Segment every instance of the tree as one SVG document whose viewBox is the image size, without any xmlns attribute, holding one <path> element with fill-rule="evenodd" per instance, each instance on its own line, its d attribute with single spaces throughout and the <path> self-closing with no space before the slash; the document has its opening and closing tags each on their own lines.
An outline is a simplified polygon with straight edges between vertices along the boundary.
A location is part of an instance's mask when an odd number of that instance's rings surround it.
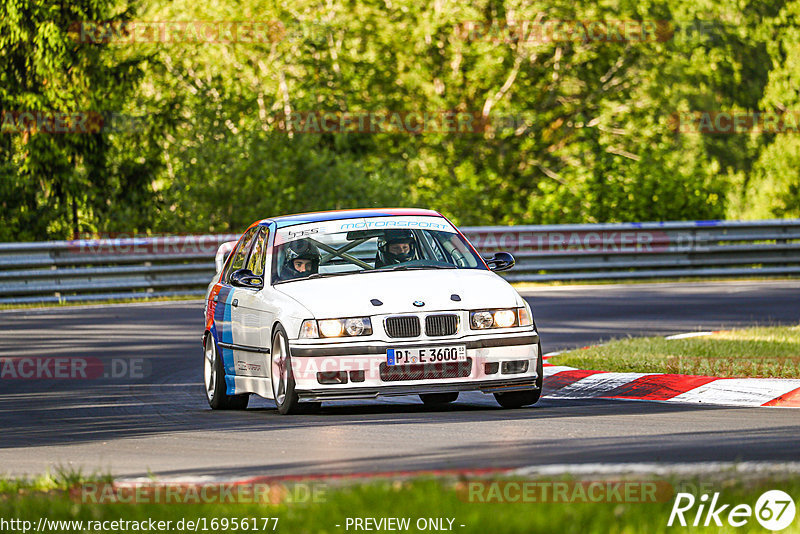
<svg viewBox="0 0 800 534">
<path fill-rule="evenodd" d="M 82 24 L 113 19 L 125 21 L 133 15 L 131 9 L 117 9 L 118 2 L 110 0 L 83 0 L 57 3 L 46 0 L 5 0 L 0 7 L 0 102 L 5 130 L 0 138 L 1 171 L 0 203 L 3 207 L 4 224 L 0 232 L 1 239 L 27 239 L 64 238 L 85 231 L 100 229 L 114 199 L 129 206 L 140 195 L 140 203 L 147 203 L 148 176 L 153 175 L 157 166 L 152 160 L 130 168 L 144 146 L 128 146 L 119 154 L 120 141 L 102 122 L 131 104 L 141 75 L 141 57 L 123 55 L 112 49 L 109 43 L 88 38 L 81 33 Z"/>
</svg>

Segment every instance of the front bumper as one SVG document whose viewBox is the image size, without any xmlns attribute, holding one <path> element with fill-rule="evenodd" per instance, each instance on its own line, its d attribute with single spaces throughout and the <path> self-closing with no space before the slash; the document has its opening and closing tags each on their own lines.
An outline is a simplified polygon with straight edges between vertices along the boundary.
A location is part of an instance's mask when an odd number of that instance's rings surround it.
<svg viewBox="0 0 800 534">
<path fill-rule="evenodd" d="M 405 341 L 390 343 L 383 341 L 334 343 L 299 341 L 290 341 L 290 349 L 295 388 L 301 400 L 343 400 L 444 392 L 477 391 L 488 393 L 513 390 L 532 389 L 537 388 L 538 334 L 534 331 L 503 334 L 487 334 L 445 340 Z M 465 345 L 469 363 L 427 364 L 425 371 L 402 373 L 413 366 L 387 368 L 387 349 Z M 340 383 L 323 383 L 325 377 L 336 376 L 345 379 Z"/>
<path fill-rule="evenodd" d="M 304 401 L 346 400 L 363 399 L 373 399 L 379 396 L 401 396 L 415 394 L 421 394 L 472 391 L 479 391 L 486 393 L 503 392 L 521 390 L 537 389 L 535 379 L 527 378 L 479 381 L 469 381 L 458 383 L 437 383 L 395 386 L 383 386 L 379 388 L 364 387 L 332 388 L 303 391 L 298 391 L 299 398 Z"/>
</svg>

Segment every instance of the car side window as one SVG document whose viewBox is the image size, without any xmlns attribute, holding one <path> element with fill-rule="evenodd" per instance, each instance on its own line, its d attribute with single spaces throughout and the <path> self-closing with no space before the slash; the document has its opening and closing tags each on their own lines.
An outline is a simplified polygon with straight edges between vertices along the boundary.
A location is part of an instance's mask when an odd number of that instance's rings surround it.
<svg viewBox="0 0 800 534">
<path fill-rule="evenodd" d="M 459 238 L 454 234 L 447 234 L 443 232 L 437 232 L 437 239 L 442 239 L 441 243 L 443 247 L 453 259 L 456 265 L 460 268 L 477 268 L 479 265 L 478 260 L 475 256 Z"/>
<path fill-rule="evenodd" d="M 246 267 L 256 275 L 263 277 L 265 265 L 265 254 L 268 235 L 268 230 L 262 227 L 259 232 L 255 240 L 255 243 L 250 254 L 247 265 L 249 265 Z"/>
<path fill-rule="evenodd" d="M 435 239 L 433 234 L 429 232 L 420 232 L 423 236 L 424 241 L 431 253 L 434 259 L 441 262 L 447 262 L 447 258 L 438 241 Z"/>
<path fill-rule="evenodd" d="M 253 239 L 259 227 L 256 226 L 248 230 L 240 241 L 239 245 L 233 253 L 233 257 L 225 274 L 224 281 L 228 284 L 230 274 L 239 269 L 243 268 L 247 254 L 253 241 Z"/>
</svg>

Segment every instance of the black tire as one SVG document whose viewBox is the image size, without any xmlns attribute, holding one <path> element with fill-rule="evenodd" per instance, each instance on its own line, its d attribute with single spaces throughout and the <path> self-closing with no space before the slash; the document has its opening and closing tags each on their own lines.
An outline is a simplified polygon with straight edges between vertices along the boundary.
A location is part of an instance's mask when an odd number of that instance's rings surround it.
<svg viewBox="0 0 800 534">
<path fill-rule="evenodd" d="M 538 347 L 537 372 L 538 376 L 535 383 L 536 389 L 525 390 L 494 394 L 496 400 L 503 408 L 514 409 L 535 404 L 541 398 L 543 383 L 543 358 L 541 344 L 539 342 Z"/>
<path fill-rule="evenodd" d="M 422 402 L 427 405 L 443 405 L 448 404 L 454 402 L 458 399 L 459 393 L 457 392 L 448 392 L 444 393 L 438 393 L 420 394 L 419 396 Z"/>
<path fill-rule="evenodd" d="M 295 384 L 291 364 L 291 357 L 288 344 L 288 338 L 283 327 L 279 323 L 273 333 L 270 355 L 270 380 L 273 390 L 273 396 L 280 415 L 287 415 L 299 413 L 301 409 L 298 396 L 295 390 Z M 275 371 L 282 372 L 283 377 L 276 383 L 274 376 Z M 276 361 L 276 357 L 283 360 L 283 362 Z"/>
<path fill-rule="evenodd" d="M 249 402 L 250 394 L 234 395 L 228 395 L 226 386 L 224 365 L 218 351 L 212 335 L 208 334 L 205 339 L 204 344 L 204 349 L 205 365 L 210 367 L 204 370 L 204 381 L 206 397 L 212 410 L 242 410 L 246 409 Z M 209 377 L 208 371 L 213 370 Z M 211 356 L 209 359 L 209 352 L 210 351 Z"/>
</svg>

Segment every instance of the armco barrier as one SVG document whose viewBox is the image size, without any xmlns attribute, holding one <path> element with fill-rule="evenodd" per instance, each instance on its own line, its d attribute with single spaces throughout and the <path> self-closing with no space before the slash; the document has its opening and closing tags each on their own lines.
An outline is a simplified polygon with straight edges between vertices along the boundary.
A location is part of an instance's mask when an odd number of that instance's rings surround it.
<svg viewBox="0 0 800 534">
<path fill-rule="evenodd" d="M 86 240 L 22 243 L 0 243 L 0 304 L 101 300 L 192 295 L 200 295 L 215 271 L 214 257 L 220 244 L 239 237 L 232 234 L 217 235 L 192 235 L 157 237 L 121 237 Z"/>
<path fill-rule="evenodd" d="M 505 276 L 510 281 L 598 280 L 607 279 L 794 275 L 800 273 L 800 220 L 769 220 L 765 221 L 720 221 L 631 223 L 462 228 L 474 245 L 485 255 L 502 250 L 511 252 L 517 260 L 516 267 Z"/>
<path fill-rule="evenodd" d="M 787 276 L 800 274 L 800 220 L 773 220 L 769 221 L 719 221 L 480 227 L 466 227 L 461 230 L 486 257 L 497 251 L 510 251 L 517 259 L 516 268 L 503 274 L 509 281 L 535 281 L 697 277 Z M 23 303 L 98 300 L 186 295 L 200 295 L 215 271 L 214 257 L 220 243 L 236 239 L 238 235 L 229 234 L 63 241 L 35 243 L 0 243 L 0 303 Z"/>
</svg>

